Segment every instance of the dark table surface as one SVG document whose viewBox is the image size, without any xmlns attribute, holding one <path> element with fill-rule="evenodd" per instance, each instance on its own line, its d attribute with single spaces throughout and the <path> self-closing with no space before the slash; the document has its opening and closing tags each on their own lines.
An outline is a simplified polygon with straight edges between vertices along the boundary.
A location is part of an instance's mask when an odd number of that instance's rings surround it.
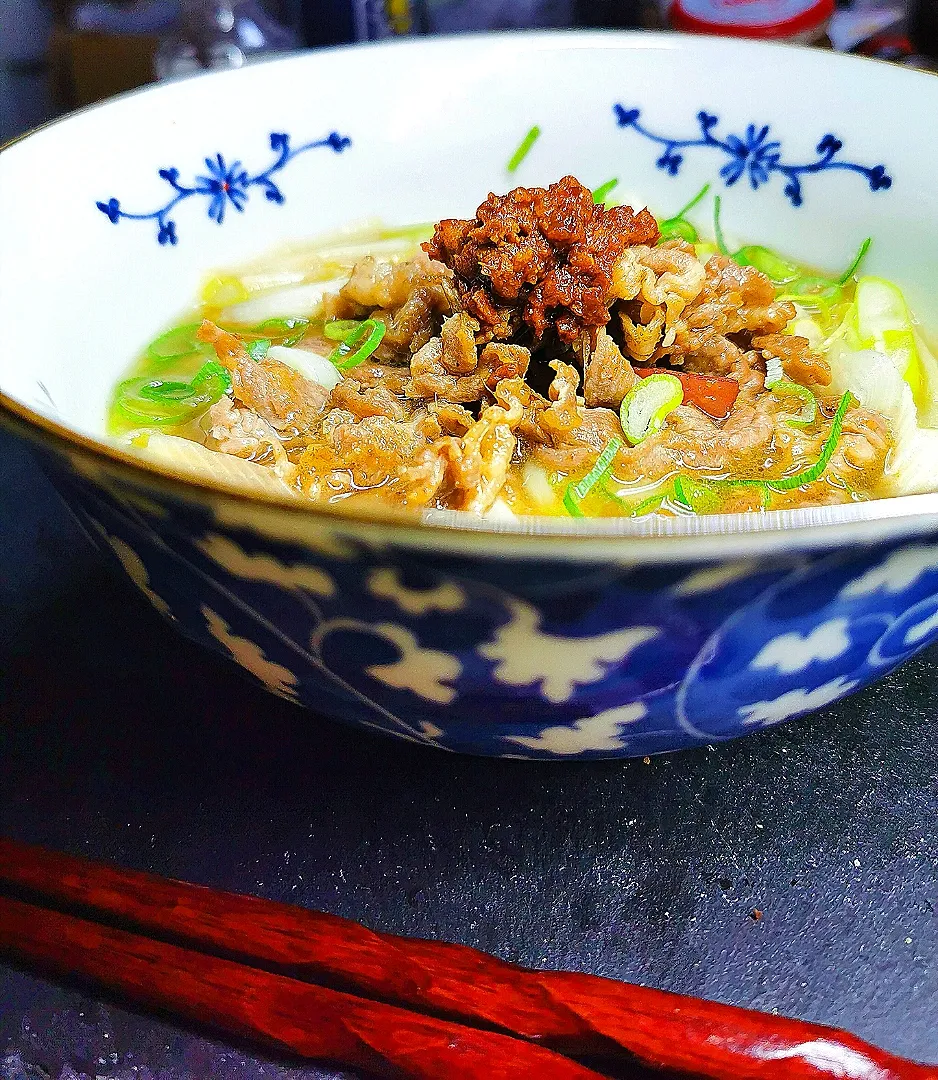
<svg viewBox="0 0 938 1080">
<path fill-rule="evenodd" d="M 632 762 L 545 764 L 467 758 L 345 730 L 245 683 L 234 667 L 185 643 L 91 548 L 21 446 L 0 435 L 0 832 L 16 838 L 151 871 L 336 912 L 380 929 L 469 943 L 525 964 L 581 969 L 842 1026 L 899 1053 L 938 1061 L 938 893 L 935 648 L 916 658 L 872 690 L 802 721 L 712 749 Z M 337 1074 L 281 1064 L 0 966 L 0 1077 L 111 1077 L 162 1080 L 190 1077 L 323 1077 Z"/>
</svg>

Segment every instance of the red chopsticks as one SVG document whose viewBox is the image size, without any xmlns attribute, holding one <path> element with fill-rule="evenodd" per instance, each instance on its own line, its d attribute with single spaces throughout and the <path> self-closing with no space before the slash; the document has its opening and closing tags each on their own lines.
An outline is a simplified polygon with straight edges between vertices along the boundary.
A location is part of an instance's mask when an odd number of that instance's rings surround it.
<svg viewBox="0 0 938 1080">
<path fill-rule="evenodd" d="M 59 974 L 80 975 L 146 1005 L 293 1053 L 384 1076 L 423 1078 L 595 1078 L 604 1074 L 571 1059 L 612 1062 L 618 1070 L 639 1064 L 697 1078 L 752 1080 L 783 1076 L 797 1080 L 844 1077 L 854 1080 L 938 1080 L 938 1070 L 885 1053 L 850 1035 L 828 1028 L 581 974 L 531 971 L 465 947 L 380 934 L 338 917 L 106 866 L 0 839 L 0 892 L 16 891 L 18 899 L 0 899 L 0 953 Z M 68 905 L 75 915 L 49 909 Z"/>
</svg>

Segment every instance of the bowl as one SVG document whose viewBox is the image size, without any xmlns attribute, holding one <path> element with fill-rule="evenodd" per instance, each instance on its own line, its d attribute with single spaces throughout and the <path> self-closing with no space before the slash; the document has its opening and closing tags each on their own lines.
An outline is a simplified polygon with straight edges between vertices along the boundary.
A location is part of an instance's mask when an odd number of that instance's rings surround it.
<svg viewBox="0 0 938 1080">
<path fill-rule="evenodd" d="M 92 540 L 110 552 L 159 612 L 191 639 L 227 655 L 273 692 L 350 724 L 457 752 L 555 760 L 645 755 L 728 739 L 823 707 L 880 677 L 938 636 L 938 494 L 765 514 L 611 520 L 491 519 L 440 510 L 418 517 L 304 504 L 267 494 L 214 487 L 149 463 L 106 439 L 103 420 L 109 390 L 136 351 L 191 302 L 205 273 L 281 243 L 373 214 L 395 224 L 469 214 L 490 190 L 552 182 L 570 171 L 591 187 L 618 176 L 620 197 L 668 217 L 708 181 L 723 196 L 723 228 L 733 238 L 766 244 L 822 268 L 844 266 L 864 236 L 873 236 L 869 271 L 897 280 L 926 327 L 937 328 L 938 143 L 925 137 L 925 116 L 938 114 L 938 81 L 929 75 L 814 50 L 704 38 L 622 33 L 542 33 L 412 41 L 310 53 L 137 92 L 57 121 L 0 154 L 0 326 L 0 417 L 26 440 Z M 505 171 L 512 150 L 535 122 L 543 133 L 513 176 Z"/>
</svg>

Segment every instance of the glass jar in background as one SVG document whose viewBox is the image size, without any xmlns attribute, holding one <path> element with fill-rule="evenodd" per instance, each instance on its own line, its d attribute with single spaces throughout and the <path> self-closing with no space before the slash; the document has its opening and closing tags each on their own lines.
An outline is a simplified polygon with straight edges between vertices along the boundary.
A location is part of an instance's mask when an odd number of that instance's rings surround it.
<svg viewBox="0 0 938 1080">
<path fill-rule="evenodd" d="M 161 79 L 180 78 L 206 69 L 237 68 L 258 59 L 299 48 L 303 42 L 287 23 L 291 21 L 289 8 L 258 0 L 181 0 L 181 25 L 178 32 L 162 42 L 154 57 L 155 74 Z"/>
<path fill-rule="evenodd" d="M 835 7 L 834 0 L 673 0 L 669 9 L 669 22 L 673 29 L 687 32 L 785 42 L 791 44 L 810 44 L 830 46 L 827 32 Z"/>
</svg>

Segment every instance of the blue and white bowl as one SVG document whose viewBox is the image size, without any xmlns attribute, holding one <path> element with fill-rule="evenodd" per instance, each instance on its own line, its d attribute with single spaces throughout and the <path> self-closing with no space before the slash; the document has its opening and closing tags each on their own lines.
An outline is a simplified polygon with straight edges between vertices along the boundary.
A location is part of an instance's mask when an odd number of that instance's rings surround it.
<svg viewBox="0 0 938 1080">
<path fill-rule="evenodd" d="M 875 680 L 938 636 L 938 496 L 928 495 L 834 508 L 705 518 L 582 521 L 551 519 L 492 521 L 436 511 L 419 523 L 399 515 L 301 505 L 272 495 L 214 488 L 143 461 L 106 439 L 103 422 L 109 390 L 138 348 L 191 302 L 206 271 L 367 215 L 402 223 L 470 213 L 489 190 L 551 182 L 570 171 L 591 187 L 618 176 L 617 196 L 668 216 L 708 181 L 724 196 L 724 228 L 735 239 L 761 242 L 821 267 L 843 267 L 865 235 L 875 238 L 868 269 L 898 281 L 927 328 L 938 330 L 938 143 L 926 134 L 938 108 L 938 81 L 928 75 L 811 50 L 663 35 L 551 33 L 421 41 L 309 54 L 140 92 L 83 112 L 14 144 L 0 156 L 0 415 L 33 444 L 49 474 L 94 540 L 110 550 L 157 609 L 191 638 L 227 654 L 274 692 L 349 723 L 455 751 L 542 759 L 635 756 L 728 739 L 821 707 Z M 506 175 L 505 160 L 534 122 L 544 133 L 514 176 Z"/>
</svg>

